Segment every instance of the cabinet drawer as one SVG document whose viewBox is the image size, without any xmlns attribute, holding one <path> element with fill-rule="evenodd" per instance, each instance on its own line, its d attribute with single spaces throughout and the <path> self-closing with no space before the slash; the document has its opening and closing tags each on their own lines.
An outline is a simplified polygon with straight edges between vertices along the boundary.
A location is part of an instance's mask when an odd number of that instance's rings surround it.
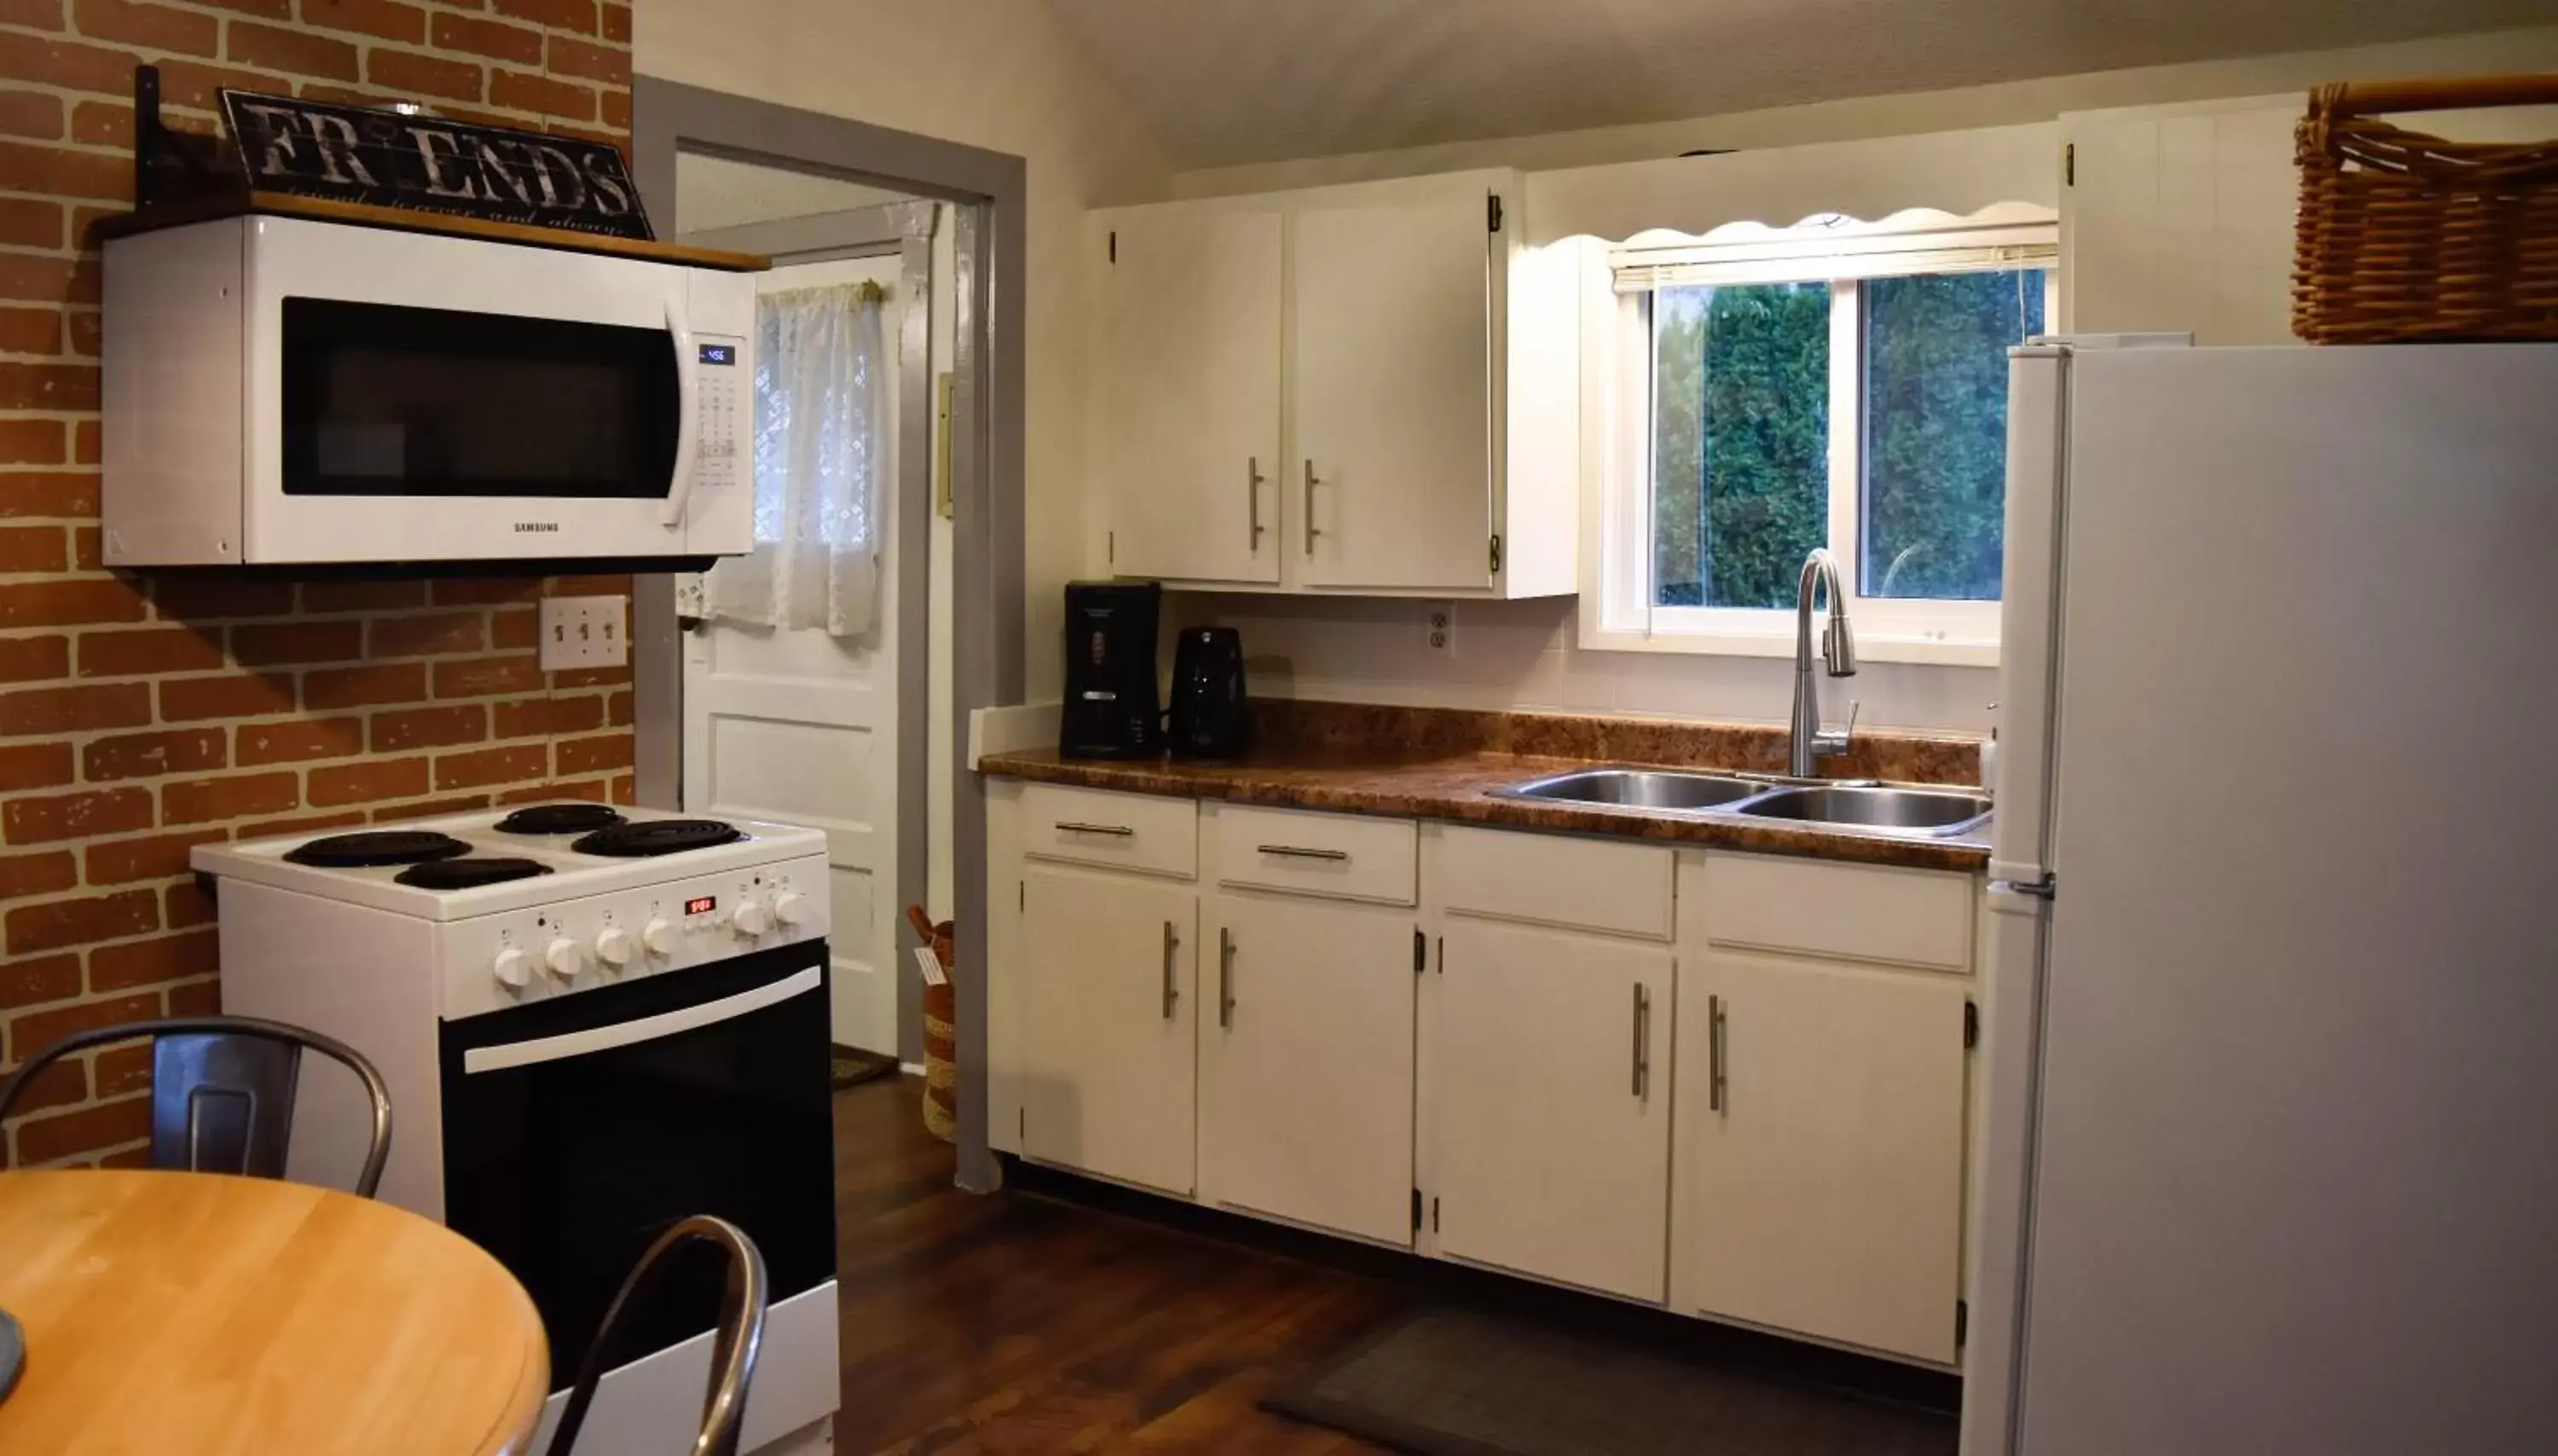
<svg viewBox="0 0 2558 1456">
<path fill-rule="evenodd" d="M 1833 957 L 1961 971 L 1969 969 L 1975 885 L 1969 876 L 1946 872 L 1825 862 L 1744 854 L 1706 853 L 1691 860 L 1694 878 L 1689 887 L 1703 938 L 1716 944 L 1801 952 Z"/>
<path fill-rule="evenodd" d="M 1050 784 L 1026 784 L 1020 800 L 1021 853 L 1031 858 L 1071 861 L 1185 878 L 1196 877 L 1198 859 L 1198 804 L 1192 800 L 1112 792 Z"/>
<path fill-rule="evenodd" d="M 1674 851 L 1659 846 L 1496 831 L 1450 825 L 1441 828 L 1434 862 L 1434 887 L 1448 909 L 1484 916 L 1669 940 L 1673 930 Z"/>
<path fill-rule="evenodd" d="M 1211 806 L 1206 837 L 1210 871 L 1219 884 L 1402 905 L 1416 903 L 1417 826 L 1413 821 L 1232 805 Z"/>
</svg>

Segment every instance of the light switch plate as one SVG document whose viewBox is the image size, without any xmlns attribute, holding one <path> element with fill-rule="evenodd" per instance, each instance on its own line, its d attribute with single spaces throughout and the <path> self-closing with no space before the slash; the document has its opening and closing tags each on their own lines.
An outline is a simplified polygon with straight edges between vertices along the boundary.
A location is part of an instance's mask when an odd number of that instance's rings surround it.
<svg viewBox="0 0 2558 1456">
<path fill-rule="evenodd" d="M 546 671 L 618 666 L 628 663 L 627 617 L 629 597 L 618 596 L 554 596 L 541 598 L 539 616 L 539 666 Z"/>
</svg>

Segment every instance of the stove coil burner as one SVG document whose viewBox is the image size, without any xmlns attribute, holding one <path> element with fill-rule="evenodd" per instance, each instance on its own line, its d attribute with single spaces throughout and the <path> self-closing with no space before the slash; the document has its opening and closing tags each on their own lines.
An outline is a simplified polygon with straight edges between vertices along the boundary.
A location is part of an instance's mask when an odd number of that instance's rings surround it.
<svg viewBox="0 0 2558 1456">
<path fill-rule="evenodd" d="M 552 873 L 551 867 L 529 859 L 497 857 L 462 857 L 415 864 L 394 876 L 396 883 L 432 890 L 462 890 Z"/>
<path fill-rule="evenodd" d="M 522 835 L 553 835 L 590 832 L 624 824 L 625 816 L 607 805 L 583 802 L 534 805 L 515 810 L 497 822 L 494 828 L 498 832 Z"/>
<path fill-rule="evenodd" d="M 571 847 L 577 853 L 614 858 L 642 858 L 681 853 L 727 844 L 746 838 L 744 832 L 726 823 L 714 820 L 666 819 L 619 825 L 590 833 L 575 841 Z"/>
<path fill-rule="evenodd" d="M 427 831 L 370 831 L 326 837 L 305 843 L 281 857 L 291 862 L 320 867 L 364 867 L 420 863 L 467 855 L 470 846 L 448 835 Z"/>
</svg>

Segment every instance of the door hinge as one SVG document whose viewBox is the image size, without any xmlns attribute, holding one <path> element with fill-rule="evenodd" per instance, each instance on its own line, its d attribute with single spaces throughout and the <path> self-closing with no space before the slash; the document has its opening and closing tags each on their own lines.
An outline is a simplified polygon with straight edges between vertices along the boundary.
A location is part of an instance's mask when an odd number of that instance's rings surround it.
<svg viewBox="0 0 2558 1456">
<path fill-rule="evenodd" d="M 1422 1226 L 1423 1206 L 1423 1193 L 1416 1187 L 1411 1190 L 1411 1227 L 1413 1232 L 1418 1233 Z"/>
<path fill-rule="evenodd" d="M 1430 1227 L 1434 1233 L 1438 1232 L 1440 1227 L 1440 1201 L 1437 1196 L 1433 1196 L 1430 1201 Z"/>
<path fill-rule="evenodd" d="M 1496 576 L 1502 570 L 1502 541 L 1498 533 L 1490 537 L 1489 550 L 1490 571 Z"/>
<path fill-rule="evenodd" d="M 1979 1039 L 1979 1016 L 1977 1004 L 1968 998 L 1964 1005 L 1963 1030 L 1963 1045 L 1967 1050 L 1977 1047 Z"/>
<path fill-rule="evenodd" d="M 1116 260 L 1116 232 L 1113 230 L 1108 233 L 1108 261 L 1115 266 Z"/>
<path fill-rule="evenodd" d="M 1955 1342 L 1958 1348 L 1965 1344 L 1968 1331 L 1968 1302 L 1958 1298 L 1955 1320 Z"/>
<path fill-rule="evenodd" d="M 2064 144 L 2064 186 L 2074 186 L 2074 143 Z"/>
<path fill-rule="evenodd" d="M 1413 932 L 1413 970 L 1417 975 L 1426 971 L 1427 953 L 1427 939 L 1423 931 L 1417 925 Z"/>
<path fill-rule="evenodd" d="M 1493 194 L 1488 197 L 1488 231 L 1496 234 L 1501 231 L 1503 223 L 1503 213 L 1502 200 L 1499 195 Z"/>
</svg>

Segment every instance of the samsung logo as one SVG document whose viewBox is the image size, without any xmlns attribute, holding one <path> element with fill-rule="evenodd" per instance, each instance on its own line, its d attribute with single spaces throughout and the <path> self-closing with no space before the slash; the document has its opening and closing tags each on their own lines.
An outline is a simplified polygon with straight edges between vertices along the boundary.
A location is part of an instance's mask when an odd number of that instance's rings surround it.
<svg viewBox="0 0 2558 1456">
<path fill-rule="evenodd" d="M 514 531 L 518 533 L 558 533 L 561 527 L 555 522 L 536 522 L 520 521 L 513 524 Z"/>
</svg>

